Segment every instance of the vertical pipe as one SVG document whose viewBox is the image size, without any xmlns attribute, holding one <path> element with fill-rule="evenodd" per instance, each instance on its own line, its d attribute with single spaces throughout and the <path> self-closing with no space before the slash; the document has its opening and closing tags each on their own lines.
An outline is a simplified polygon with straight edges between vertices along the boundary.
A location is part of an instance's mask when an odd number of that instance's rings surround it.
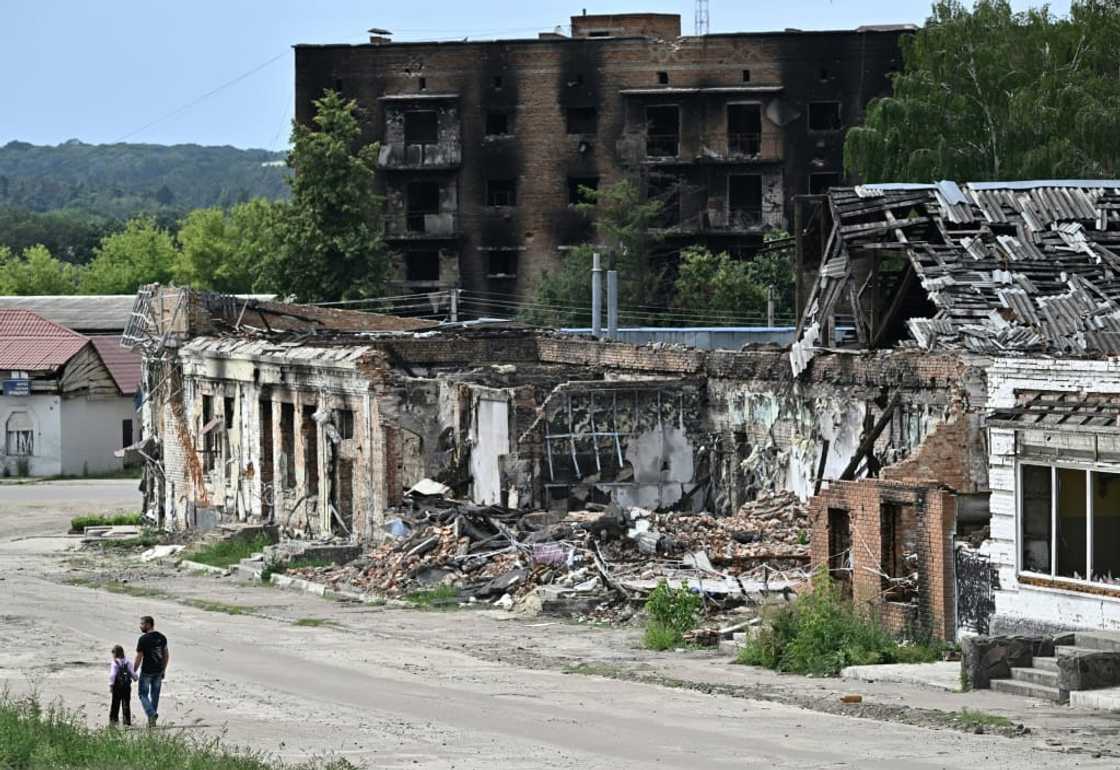
<svg viewBox="0 0 1120 770">
<path fill-rule="evenodd" d="M 592 310 L 591 314 L 592 334 L 597 338 L 602 337 L 602 321 L 601 317 L 602 301 L 602 270 L 599 252 L 595 252 L 593 256 L 592 279 Z"/>
<path fill-rule="evenodd" d="M 618 274 L 616 270 L 609 270 L 607 273 L 607 314 L 608 328 L 607 337 L 613 340 L 618 339 Z"/>
<path fill-rule="evenodd" d="M 772 285 L 767 285 L 767 326 L 773 328 L 775 324 L 775 313 L 774 290 Z"/>
<path fill-rule="evenodd" d="M 458 312 L 459 288 L 452 288 L 449 293 L 450 305 L 449 314 L 450 322 L 455 323 L 458 321 Z"/>
</svg>

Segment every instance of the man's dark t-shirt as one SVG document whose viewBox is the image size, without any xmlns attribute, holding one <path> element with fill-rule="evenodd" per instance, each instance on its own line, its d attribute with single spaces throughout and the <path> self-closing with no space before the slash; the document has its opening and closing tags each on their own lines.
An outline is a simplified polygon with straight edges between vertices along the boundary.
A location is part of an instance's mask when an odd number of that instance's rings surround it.
<svg viewBox="0 0 1120 770">
<path fill-rule="evenodd" d="M 137 652 L 143 654 L 140 675 L 151 675 L 163 673 L 166 663 L 167 638 L 158 631 L 150 631 L 140 636 L 137 645 Z"/>
</svg>

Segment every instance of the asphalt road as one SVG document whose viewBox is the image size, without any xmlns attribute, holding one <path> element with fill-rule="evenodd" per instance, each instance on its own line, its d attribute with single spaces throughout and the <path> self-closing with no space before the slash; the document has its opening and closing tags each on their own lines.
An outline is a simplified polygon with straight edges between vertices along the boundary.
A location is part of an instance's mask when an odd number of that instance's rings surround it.
<svg viewBox="0 0 1120 770">
<path fill-rule="evenodd" d="M 447 641 L 481 621 L 452 612 L 443 614 L 338 605 L 305 595 L 199 578 L 167 576 L 162 584 L 252 607 L 253 614 L 231 615 L 184 605 L 185 598 L 150 589 L 150 595 L 132 596 L 63 583 L 85 569 L 72 550 L 75 541 L 56 536 L 75 507 L 61 498 L 79 494 L 87 507 L 92 490 L 68 486 L 44 488 L 29 504 L 40 506 L 29 520 L 14 498 L 3 497 L 0 515 L 0 679 L 18 693 L 36 687 L 43 697 L 84 709 L 91 721 L 102 721 L 109 702 L 104 670 L 110 645 L 132 643 L 138 614 L 153 614 L 170 639 L 172 662 L 161 710 L 167 727 L 214 735 L 290 759 L 335 753 L 362 767 L 485 768 L 825 768 L 1016 768 L 1115 767 L 1115 761 L 1040 751 L 1027 740 L 926 729 L 819 713 L 778 704 L 532 668 L 467 649 L 449 649 Z M 338 625 L 300 626 L 293 621 L 313 614 Z M 594 631 L 559 626 L 556 641 Z M 30 519 L 40 523 L 40 537 L 27 537 Z M 13 527 L 24 528 L 19 540 L 8 537 Z M 60 506 L 52 521 L 49 506 Z"/>
</svg>

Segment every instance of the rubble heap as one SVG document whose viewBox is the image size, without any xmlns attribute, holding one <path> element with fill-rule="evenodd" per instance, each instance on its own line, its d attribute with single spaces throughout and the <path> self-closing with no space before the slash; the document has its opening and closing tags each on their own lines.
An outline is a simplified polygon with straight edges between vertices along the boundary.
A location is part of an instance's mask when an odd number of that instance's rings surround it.
<svg viewBox="0 0 1120 770">
<path fill-rule="evenodd" d="M 642 598 L 662 580 L 701 592 L 713 606 L 726 607 L 749 602 L 765 593 L 788 591 L 804 579 L 808 561 L 807 512 L 795 495 L 783 494 L 763 498 L 742 507 L 735 515 L 723 517 L 708 514 L 654 513 L 637 508 L 622 509 L 610 504 L 600 509 L 571 512 L 520 512 L 497 506 L 480 506 L 448 498 L 442 493 L 420 494 L 413 490 L 407 508 L 396 512 L 384 525 L 389 539 L 346 566 L 304 568 L 292 571 L 307 579 L 393 598 L 404 598 L 441 586 L 451 586 L 463 602 L 490 601 L 509 608 L 533 593 L 541 605 L 573 603 L 584 609 L 618 607 Z"/>
</svg>

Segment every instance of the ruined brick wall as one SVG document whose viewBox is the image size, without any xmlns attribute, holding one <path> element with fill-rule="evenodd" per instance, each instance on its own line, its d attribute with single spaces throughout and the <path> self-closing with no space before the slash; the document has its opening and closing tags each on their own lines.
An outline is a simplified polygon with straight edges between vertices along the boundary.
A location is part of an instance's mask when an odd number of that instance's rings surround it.
<svg viewBox="0 0 1120 770">
<path fill-rule="evenodd" d="M 700 240 L 719 248 L 760 242 L 761 232 L 790 212 L 793 197 L 810 191 L 810 174 L 842 174 L 843 126 L 858 125 L 866 102 L 889 91 L 888 73 L 899 65 L 898 30 L 877 31 L 716 35 L 680 39 L 594 38 L 296 47 L 296 119 L 309 124 L 314 100 L 330 87 L 357 101 L 364 112 L 364 140 L 394 143 L 396 134 L 387 131 L 388 108 L 454 110 L 459 117 L 460 160 L 440 164 L 387 162 L 379 180 L 391 200 L 399 199 L 411 182 L 438 178 L 443 199 L 458 198 L 458 219 L 450 231 L 401 234 L 393 243 L 400 250 L 458 249 L 463 288 L 528 297 L 540 275 L 560 263 L 560 247 L 589 240 L 590 224 L 569 207 L 569 179 L 596 179 L 604 187 L 627 175 L 642 179 L 646 106 L 671 103 L 680 107 L 679 157 L 665 170 L 682 175 L 687 190 L 680 211 L 689 231 L 677 234 L 673 247 Z M 728 216 L 727 168 L 701 159 L 729 156 L 727 105 L 744 101 L 761 108 L 760 152 L 728 168 L 766 178 L 764 207 L 776 208 L 778 220 L 732 226 Z M 489 205 L 487 199 L 488 180 L 517 180 L 516 206 Z M 841 127 L 810 124 L 810 103 L 837 102 Z M 569 131 L 568 108 L 595 110 L 592 124 Z M 487 134 L 487 112 L 504 114 L 509 128 L 501 135 Z M 664 93 L 621 93 L 660 88 Z M 512 274 L 506 260 L 516 254 Z M 389 149 L 392 159 L 408 155 Z"/>
<path fill-rule="evenodd" d="M 856 606 L 876 617 L 893 633 L 916 638 L 931 635 L 941 639 L 953 639 L 956 631 L 953 538 L 956 517 L 955 498 L 952 493 L 940 487 L 876 479 L 866 479 L 853 482 L 834 482 L 818 496 L 810 500 L 811 548 L 813 569 L 826 569 L 850 594 Z M 887 593 L 883 575 L 889 572 L 882 528 L 884 512 L 906 507 L 908 515 L 900 518 L 912 530 L 899 540 L 907 543 L 915 558 L 908 562 L 918 574 L 912 596 L 902 601 Z M 845 511 L 848 524 L 847 533 L 832 530 L 837 520 L 836 511 Z M 849 545 L 847 554 L 833 552 L 838 543 Z"/>
</svg>

